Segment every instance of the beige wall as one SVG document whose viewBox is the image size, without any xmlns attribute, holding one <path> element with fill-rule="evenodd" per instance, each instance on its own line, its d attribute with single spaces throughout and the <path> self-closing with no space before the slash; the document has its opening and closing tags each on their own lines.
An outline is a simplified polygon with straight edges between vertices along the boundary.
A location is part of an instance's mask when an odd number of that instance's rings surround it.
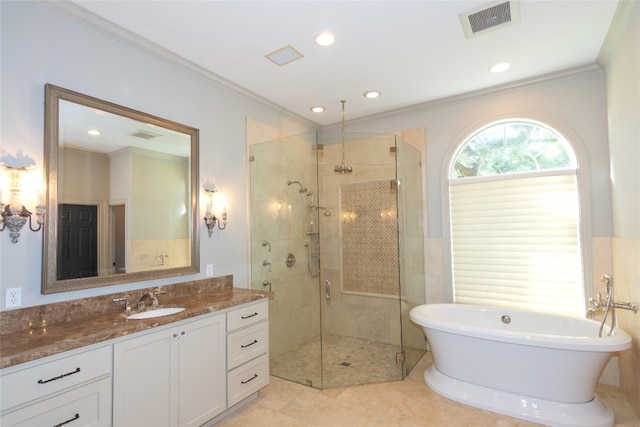
<svg viewBox="0 0 640 427">
<path fill-rule="evenodd" d="M 190 174 L 188 158 L 147 150 L 131 148 L 132 184 L 128 184 L 131 194 L 131 201 L 129 221 L 129 236 L 130 240 L 169 239 L 189 239 L 190 201 Z"/>
<path fill-rule="evenodd" d="M 622 2 L 605 46 L 610 46 L 610 53 L 605 65 L 611 172 L 611 183 L 613 222 L 613 237 L 611 241 L 611 250 L 615 295 L 616 300 L 640 303 L 640 83 L 640 33 L 640 8 L 637 1 Z M 619 363 L 621 383 L 634 410 L 640 417 L 640 313 L 623 310 L 617 310 L 620 327 L 632 335 L 633 341 L 632 349 L 621 354 Z"/>
<path fill-rule="evenodd" d="M 62 173 L 58 184 L 61 188 L 61 192 L 64 196 L 59 199 L 59 203 L 91 204 L 95 203 L 108 201 L 109 195 L 109 158 L 104 154 L 97 153 L 66 147 L 60 150 L 59 161 L 59 168 Z"/>
</svg>

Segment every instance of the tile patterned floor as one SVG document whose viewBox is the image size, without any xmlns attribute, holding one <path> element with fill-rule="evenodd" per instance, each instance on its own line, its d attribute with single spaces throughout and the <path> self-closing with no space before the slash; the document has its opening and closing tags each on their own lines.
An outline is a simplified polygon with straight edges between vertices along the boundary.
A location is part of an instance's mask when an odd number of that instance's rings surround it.
<svg viewBox="0 0 640 427">
<path fill-rule="evenodd" d="M 302 384 L 311 385 L 316 388 L 332 388 L 363 384 L 398 380 L 402 379 L 402 364 L 396 364 L 396 353 L 400 351 L 400 346 L 376 342 L 334 334 L 324 334 L 322 345 L 324 350 L 323 355 L 324 359 L 323 372 L 321 372 L 320 341 L 319 336 L 295 347 L 291 350 L 272 359 L 270 363 L 271 374 L 275 376 Z M 416 360 L 419 356 L 413 356 L 412 360 Z"/>
<path fill-rule="evenodd" d="M 274 427 L 376 427 L 460 426 L 479 427 L 533 427 L 537 424 L 470 407 L 447 399 L 430 390 L 423 381 L 423 371 L 433 362 L 428 352 L 405 380 L 348 387 L 319 390 L 272 376 L 270 384 L 259 392 L 256 399 L 218 423 L 215 427 L 245 427 L 249 426 Z M 613 409 L 616 415 L 617 427 L 640 427 L 640 422 L 619 390 L 615 387 L 599 386 L 598 393 Z"/>
</svg>

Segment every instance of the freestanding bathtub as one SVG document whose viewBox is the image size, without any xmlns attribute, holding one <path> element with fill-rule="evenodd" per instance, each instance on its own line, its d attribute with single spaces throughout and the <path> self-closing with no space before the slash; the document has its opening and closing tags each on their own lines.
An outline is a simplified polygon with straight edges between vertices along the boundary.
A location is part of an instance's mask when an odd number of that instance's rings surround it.
<svg viewBox="0 0 640 427">
<path fill-rule="evenodd" d="M 607 362 L 614 352 L 631 348 L 631 337 L 623 331 L 616 328 L 612 336 L 598 337 L 600 322 L 572 317 L 516 310 L 461 304 L 429 304 L 414 307 L 410 313 L 411 320 L 423 328 L 435 362 L 424 373 L 426 384 L 440 395 L 469 405 L 534 422 L 555 426 L 614 426 L 614 413 L 595 393 L 597 382 Z"/>
</svg>

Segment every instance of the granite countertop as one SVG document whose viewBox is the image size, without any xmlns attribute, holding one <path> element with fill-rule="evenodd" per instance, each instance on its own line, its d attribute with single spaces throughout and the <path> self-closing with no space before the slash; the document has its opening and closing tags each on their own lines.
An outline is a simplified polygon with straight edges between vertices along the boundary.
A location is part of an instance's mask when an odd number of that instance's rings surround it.
<svg viewBox="0 0 640 427">
<path fill-rule="evenodd" d="M 5 368 L 44 357 L 172 323 L 269 297 L 271 292 L 249 290 L 233 287 L 231 276 L 197 281 L 161 287 L 165 294 L 158 294 L 159 307 L 185 307 L 184 311 L 171 315 L 140 320 L 126 319 L 127 314 L 123 312 L 124 302 L 115 303 L 110 300 L 124 296 L 128 296 L 134 313 L 139 292 L 146 290 L 110 295 L 3 312 L 0 324 L 2 333 L 0 337 L 0 368 Z"/>
</svg>

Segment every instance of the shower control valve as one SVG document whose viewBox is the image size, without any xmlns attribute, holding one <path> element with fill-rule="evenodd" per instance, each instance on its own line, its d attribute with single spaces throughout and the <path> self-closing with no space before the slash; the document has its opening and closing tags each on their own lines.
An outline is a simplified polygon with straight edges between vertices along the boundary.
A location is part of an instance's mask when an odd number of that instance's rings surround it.
<svg viewBox="0 0 640 427">
<path fill-rule="evenodd" d="M 288 268 L 291 268 L 296 266 L 296 259 L 294 254 L 293 253 L 289 253 L 287 256 L 286 260 L 285 258 L 285 263 Z"/>
</svg>

